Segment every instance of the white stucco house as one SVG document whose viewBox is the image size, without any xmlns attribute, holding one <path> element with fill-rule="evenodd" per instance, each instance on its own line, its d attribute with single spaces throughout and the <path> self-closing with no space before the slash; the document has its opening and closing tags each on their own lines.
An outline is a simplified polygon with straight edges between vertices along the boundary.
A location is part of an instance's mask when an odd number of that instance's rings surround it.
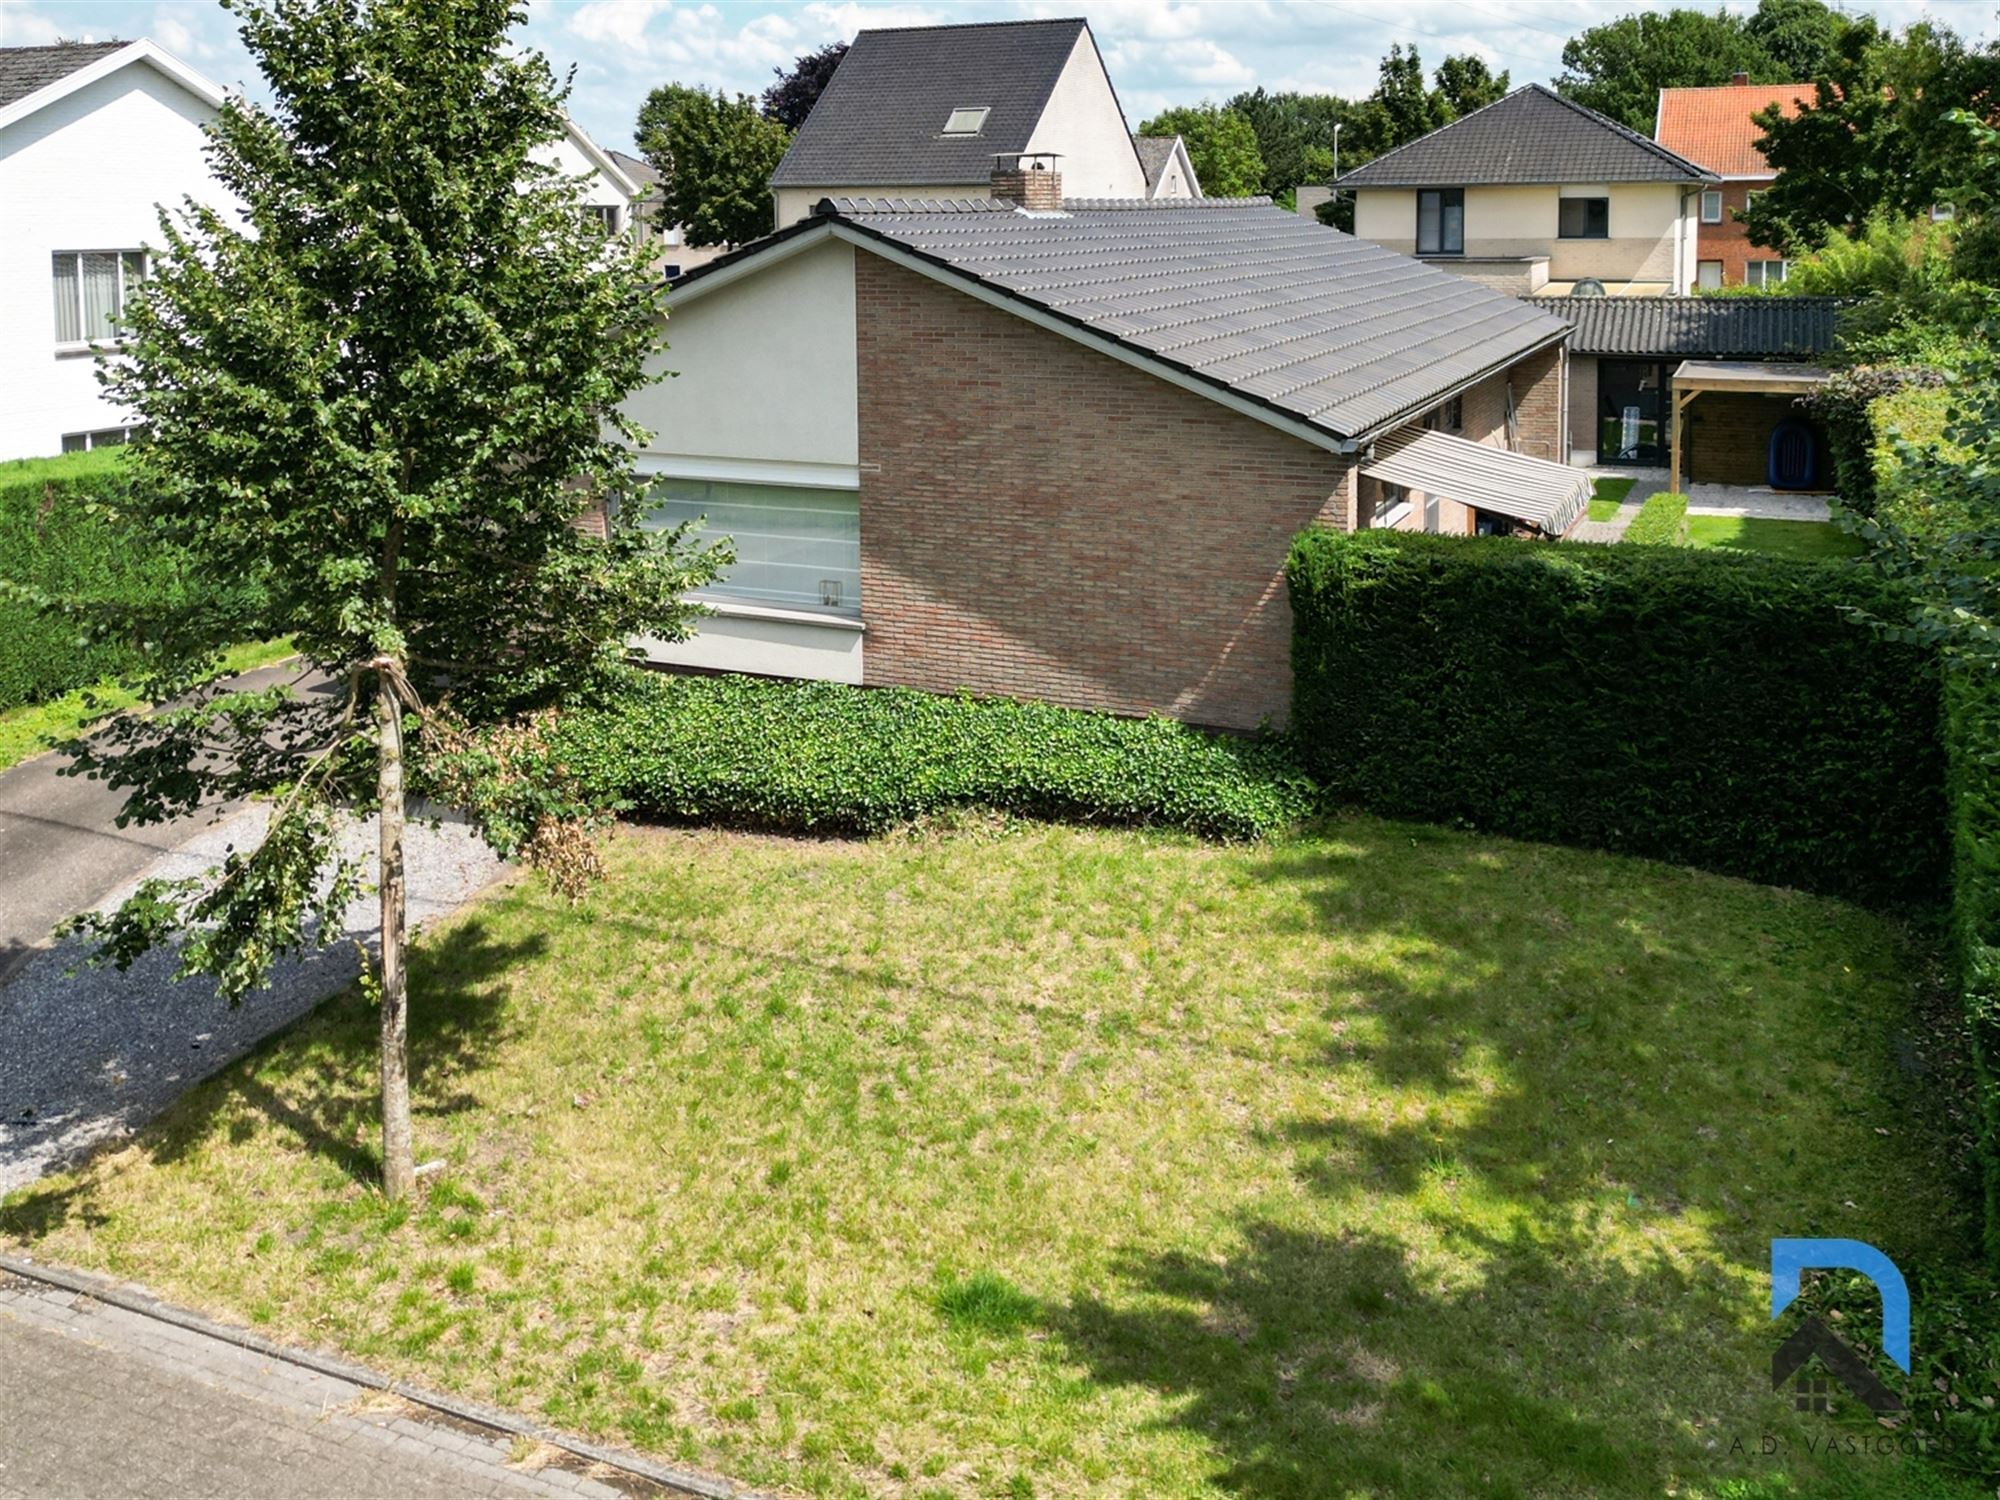
<svg viewBox="0 0 2000 1500">
<path fill-rule="evenodd" d="M 801 221 L 825 198 L 986 199 L 997 158 L 1030 158 L 1061 174 L 1069 198 L 1134 200 L 1194 197 L 1201 191 L 1183 146 L 1141 146 L 1131 132 L 1089 25 L 1077 18 L 863 30 L 858 34 L 771 178 L 777 228 Z"/>
<path fill-rule="evenodd" d="M 125 441 L 130 418 L 104 398 L 94 376 L 93 345 L 111 337 L 127 291 L 146 275 L 148 246 L 157 241 L 157 204 L 213 194 L 214 184 L 203 156 L 203 127 L 223 101 L 220 87 L 148 41 L 0 48 L 0 459 L 43 455 Z"/>
<path fill-rule="evenodd" d="M 204 157 L 205 130 L 226 97 L 218 85 L 148 40 L 0 48 L 0 459 L 41 456 L 121 443 L 132 435 L 131 416 L 107 400 L 95 377 L 95 353 L 115 337 L 125 298 L 147 274 L 161 206 L 190 198 L 215 204 L 224 196 Z M 641 186 L 572 122 L 563 138 L 543 153 L 545 162 L 585 179 L 584 210 L 614 235 L 636 232 L 633 205 Z"/>
</svg>

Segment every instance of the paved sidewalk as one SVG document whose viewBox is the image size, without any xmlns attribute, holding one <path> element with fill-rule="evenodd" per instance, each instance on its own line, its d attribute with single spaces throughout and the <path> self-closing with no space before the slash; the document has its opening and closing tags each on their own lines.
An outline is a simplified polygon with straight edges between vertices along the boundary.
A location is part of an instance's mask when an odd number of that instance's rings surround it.
<svg viewBox="0 0 2000 1500">
<path fill-rule="evenodd" d="M 0 1273 L 0 1500 L 152 1500 L 166 1496 L 198 1500 L 443 1500 L 449 1497 L 596 1499 L 676 1493 L 652 1482 L 471 1423 L 461 1423 L 371 1390 L 95 1301 Z"/>
</svg>

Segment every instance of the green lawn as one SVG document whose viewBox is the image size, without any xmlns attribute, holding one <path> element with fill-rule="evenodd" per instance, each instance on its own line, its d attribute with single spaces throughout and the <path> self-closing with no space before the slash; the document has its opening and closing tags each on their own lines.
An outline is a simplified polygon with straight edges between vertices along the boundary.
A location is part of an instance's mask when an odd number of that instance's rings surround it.
<svg viewBox="0 0 2000 1500">
<path fill-rule="evenodd" d="M 1660 491 L 1647 499 L 1621 539 L 1625 544 L 1682 546 L 1685 536 L 1687 499 L 1685 495 Z"/>
<path fill-rule="evenodd" d="M 1207 846 L 1163 835 L 982 821 L 861 843 L 628 830 L 607 850 L 609 880 L 574 910 L 524 880 L 426 937 L 413 969 L 418 1155 L 445 1163 L 415 1211 L 386 1207 L 371 1189 L 373 1016 L 357 997 L 339 1001 L 205 1087 L 135 1143 L 0 1206 L 0 1237 L 424 1381 L 769 1486 L 835 1496 L 1758 1496 L 1825 1494 L 1813 1459 L 1757 1457 L 1760 1439 L 1828 1431 L 1768 1392 L 1767 1245 L 1773 1234 L 1859 1236 L 1909 1265 L 1974 1241 L 1924 1104 L 1943 1085 L 1910 1065 L 1915 953 L 1895 926 L 1842 904 L 1637 861 L 1358 818 L 1269 846 Z M 1878 1494 L 1909 1473 L 1865 1457 L 1826 1462 L 1843 1494 Z"/>
<path fill-rule="evenodd" d="M 73 736 L 100 717 L 132 708 L 139 701 L 132 692 L 115 682 L 104 682 L 87 689 L 78 689 L 46 703 L 24 705 L 0 711 L 0 771 L 45 751 L 51 744 Z M 245 672 L 280 661 L 293 653 L 289 639 L 275 642 L 252 643 L 231 647 L 224 655 L 224 667 L 229 674 Z"/>
<path fill-rule="evenodd" d="M 1687 531 L 1691 544 L 1697 547 L 1725 547 L 1800 558 L 1855 557 L 1866 551 L 1862 541 L 1830 522 L 1810 522 L 1722 516 L 1688 516 Z"/>
<path fill-rule="evenodd" d="M 1631 477 L 1617 478 L 1597 477 L 1594 482 L 1592 496 L 1588 504 L 1588 519 L 1597 522 L 1604 522 L 1613 519 L 1635 483 Z"/>
</svg>

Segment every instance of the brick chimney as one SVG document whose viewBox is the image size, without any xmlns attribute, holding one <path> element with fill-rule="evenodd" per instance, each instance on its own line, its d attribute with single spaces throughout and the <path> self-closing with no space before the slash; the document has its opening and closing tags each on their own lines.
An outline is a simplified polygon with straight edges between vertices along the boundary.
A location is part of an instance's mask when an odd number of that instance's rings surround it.
<svg viewBox="0 0 2000 1500">
<path fill-rule="evenodd" d="M 1748 86 L 1750 82 L 1749 73 L 1740 70 L 1732 75 L 1732 85 L 1739 87 Z"/>
<path fill-rule="evenodd" d="M 1062 177 L 1055 164 L 1058 159 L 1056 153 L 996 154 L 990 180 L 991 197 L 1030 211 L 1059 212 L 1062 207 Z"/>
</svg>

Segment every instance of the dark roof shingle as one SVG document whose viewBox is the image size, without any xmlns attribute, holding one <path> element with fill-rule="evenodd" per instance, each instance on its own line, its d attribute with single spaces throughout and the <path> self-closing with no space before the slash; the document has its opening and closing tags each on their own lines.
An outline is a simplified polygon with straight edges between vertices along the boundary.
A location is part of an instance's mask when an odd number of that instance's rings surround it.
<svg viewBox="0 0 2000 1500">
<path fill-rule="evenodd" d="M 1644 136 L 1539 84 L 1531 84 L 1352 170 L 1337 180 L 1341 188 L 1454 187 L 1487 185 L 1709 180 L 1713 174 Z"/>
<path fill-rule="evenodd" d="M 123 40 L 92 43 L 60 43 L 55 45 L 0 48 L 0 107 L 11 105 L 72 73 L 131 44 Z"/>
<path fill-rule="evenodd" d="M 1848 300 L 1834 297 L 1777 295 L 1711 298 L 1691 297 L 1594 297 L 1550 296 L 1522 299 L 1573 324 L 1572 352 L 1578 355 L 1769 359 L 1820 357 L 1834 348 L 1838 312 Z"/>
<path fill-rule="evenodd" d="M 1140 161 L 1149 192 L 1157 188 L 1161 176 L 1172 157 L 1180 136 L 1143 136 L 1134 134 L 1132 140 Z"/>
<path fill-rule="evenodd" d="M 1338 438 L 1359 438 L 1417 415 L 1457 388 L 1565 336 L 1564 324 L 1520 300 L 1273 207 L 1267 199 L 1068 200 L 1062 214 L 1028 214 L 989 200 L 946 204 L 864 199 L 834 201 L 833 214 L 871 236 Z"/>
<path fill-rule="evenodd" d="M 1088 24 L 1080 18 L 860 31 L 770 179 L 773 187 L 984 184 L 990 180 L 994 154 L 1024 151 L 1063 68 Z M 989 110 L 979 135 L 947 138 L 941 134 L 949 114 L 960 107 Z"/>
</svg>

